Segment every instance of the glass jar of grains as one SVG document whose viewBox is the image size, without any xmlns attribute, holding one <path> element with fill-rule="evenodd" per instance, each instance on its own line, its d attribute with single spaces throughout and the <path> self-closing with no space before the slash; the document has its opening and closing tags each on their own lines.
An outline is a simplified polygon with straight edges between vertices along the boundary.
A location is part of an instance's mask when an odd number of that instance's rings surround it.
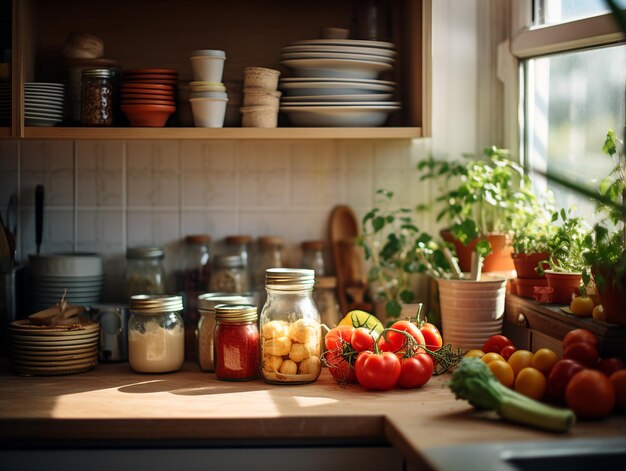
<svg viewBox="0 0 626 471">
<path fill-rule="evenodd" d="M 240 255 L 229 255 L 219 254 L 214 257 L 212 269 L 212 274 L 210 280 L 210 292 L 237 293 L 247 292 L 248 288 L 248 283 L 244 263 Z"/>
<path fill-rule="evenodd" d="M 309 269 L 291 269 L 278 268 L 266 270 L 266 284 L 267 298 L 260 316 L 261 335 L 262 375 L 267 382 L 277 384 L 298 384 L 314 382 L 318 378 L 321 371 L 321 333 L 320 316 L 312 298 L 312 291 L 314 283 L 314 271 Z"/>
<path fill-rule="evenodd" d="M 197 331 L 197 357 L 200 368 L 204 371 L 212 372 L 215 368 L 215 354 L 214 333 L 216 324 L 215 313 L 215 307 L 218 305 L 253 304 L 253 296 L 249 293 L 240 294 L 222 293 L 206 293 L 198 296 L 198 305 L 200 316 Z"/>
<path fill-rule="evenodd" d="M 241 381 L 250 380 L 258 377 L 259 359 L 259 335 L 257 325 L 258 314 L 256 305 L 218 305 L 215 309 L 216 322 L 215 335 L 215 345 L 216 359 L 215 372 L 218 379 L 224 380 Z"/>
<path fill-rule="evenodd" d="M 82 71 L 81 112 L 81 124 L 85 126 L 111 126 L 113 123 L 113 116 L 114 112 L 113 101 L 112 72 L 109 68 L 92 68 Z"/>
<path fill-rule="evenodd" d="M 130 306 L 131 316 L 128 322 L 128 349 L 130 366 L 134 371 L 142 373 L 163 373 L 177 371 L 182 367 L 184 360 L 184 327 L 182 315 L 183 304 L 181 296 L 155 295 L 137 295 L 131 297 Z"/>
<path fill-rule="evenodd" d="M 127 260 L 125 277 L 126 285 L 126 296 L 128 300 L 132 295 L 144 294 L 163 294 L 165 291 L 165 274 L 163 264 L 164 255 L 164 250 L 158 247 L 136 247 L 134 248 L 128 248 L 126 255 Z"/>
</svg>

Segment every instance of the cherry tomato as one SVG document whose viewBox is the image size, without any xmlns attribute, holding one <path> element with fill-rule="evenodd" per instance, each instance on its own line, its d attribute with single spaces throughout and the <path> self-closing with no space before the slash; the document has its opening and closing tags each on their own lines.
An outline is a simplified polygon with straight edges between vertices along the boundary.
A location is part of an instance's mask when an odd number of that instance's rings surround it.
<svg viewBox="0 0 626 471">
<path fill-rule="evenodd" d="M 616 404 L 618 409 L 622 410 L 626 410 L 626 369 L 625 369 L 614 372 L 610 377 L 610 380 L 615 390 L 616 396 Z"/>
<path fill-rule="evenodd" d="M 596 366 L 599 360 L 599 356 L 596 347 L 588 343 L 580 343 L 571 344 L 564 349 L 563 356 L 564 359 L 572 359 L 577 361 L 584 366 L 591 368 Z"/>
<path fill-rule="evenodd" d="M 434 368 L 434 364 L 431 356 L 425 352 L 421 352 L 410 358 L 404 358 L 400 360 L 401 364 L 401 372 L 398 380 L 397 385 L 403 388 L 417 388 L 427 383 L 432 376 Z"/>
<path fill-rule="evenodd" d="M 606 322 L 606 314 L 602 305 L 600 304 L 595 306 L 592 312 L 592 316 L 594 321 L 601 322 Z"/>
<path fill-rule="evenodd" d="M 383 352 L 379 354 L 369 351 L 360 352 L 355 363 L 355 369 L 356 377 L 360 385 L 366 389 L 375 390 L 387 390 L 393 388 L 397 382 L 401 372 L 401 364 L 399 359 L 394 353 L 388 352 Z"/>
<path fill-rule="evenodd" d="M 486 353 L 481 357 L 482 361 L 488 364 L 493 361 L 505 361 L 503 357 L 497 353 L 493 352 L 488 352 L 490 353 Z"/>
<path fill-rule="evenodd" d="M 585 329 L 574 329 L 566 334 L 562 342 L 562 346 L 564 351 L 570 344 L 579 343 L 588 343 L 592 345 L 597 348 L 597 339 L 594 334 L 589 331 Z"/>
<path fill-rule="evenodd" d="M 360 327 L 356 328 L 352 334 L 350 342 L 352 347 L 355 351 L 359 352 L 367 350 L 373 350 L 376 342 L 371 332 L 368 328 Z"/>
<path fill-rule="evenodd" d="M 344 383 L 356 382 L 356 378 L 353 365 L 354 361 L 351 359 L 355 356 L 349 354 L 354 353 L 350 341 L 355 328 L 347 325 L 339 325 L 328 332 L 324 340 L 326 349 L 323 355 L 324 363 L 328 366 L 330 374 L 339 382 Z"/>
<path fill-rule="evenodd" d="M 509 388 L 513 386 L 515 378 L 514 375 L 513 370 L 507 362 L 503 360 L 494 360 L 488 363 L 488 367 L 494 375 L 500 382 L 500 383 Z"/>
<path fill-rule="evenodd" d="M 532 367 L 540 371 L 543 375 L 548 376 L 551 370 L 554 366 L 559 360 L 558 355 L 553 351 L 547 348 L 539 348 L 534 354 L 532 361 Z"/>
<path fill-rule="evenodd" d="M 469 357 L 482 358 L 485 354 L 482 350 L 472 349 L 465 353 L 464 357 Z"/>
<path fill-rule="evenodd" d="M 535 368 L 531 367 L 527 367 L 519 371 L 515 380 L 515 390 L 520 393 L 535 400 L 540 400 L 544 395 L 546 391 L 546 386 L 547 384 L 546 379 L 542 372 Z"/>
<path fill-rule="evenodd" d="M 515 376 L 524 368 L 532 366 L 533 357 L 534 357 L 533 353 L 527 350 L 518 350 L 509 357 L 508 362 L 513 369 Z"/>
<path fill-rule="evenodd" d="M 508 360 L 513 353 L 517 350 L 515 346 L 513 345 L 508 345 L 504 347 L 500 353 L 503 358 L 508 361 Z"/>
<path fill-rule="evenodd" d="M 584 366 L 574 360 L 568 359 L 564 359 L 557 362 L 552 369 L 548 377 L 548 393 L 551 399 L 561 402 L 565 400 L 565 393 L 568 383 L 575 374 L 584 369 Z"/>
<path fill-rule="evenodd" d="M 584 296 L 577 296 L 570 302 L 570 310 L 572 314 L 578 317 L 588 317 L 592 316 L 594 305 L 593 301 L 590 297 Z"/>
<path fill-rule="evenodd" d="M 506 337 L 502 335 L 494 335 L 489 338 L 482 347 L 482 351 L 486 353 L 494 352 L 499 354 L 505 346 L 513 345 L 512 341 Z"/>
<path fill-rule="evenodd" d="M 606 358 L 602 358 L 597 365 L 597 369 L 602 372 L 608 377 L 609 377 L 615 372 L 626 368 L 625 363 L 620 358 L 614 357 L 608 357 Z"/>
<path fill-rule="evenodd" d="M 426 347 L 432 351 L 436 351 L 440 349 L 443 344 L 442 336 L 436 326 L 430 323 L 425 323 L 421 326 L 420 331 L 424 338 Z"/>
<path fill-rule="evenodd" d="M 417 326 L 417 325 L 408 321 L 396 321 L 391 327 L 391 329 L 408 333 L 414 339 L 417 344 L 422 345 L 426 343 L 423 335 Z M 408 341 L 407 336 L 399 332 L 389 331 L 386 334 L 386 340 L 390 344 L 392 352 L 399 352 L 404 349 L 405 345 Z"/>
<path fill-rule="evenodd" d="M 598 371 L 589 369 L 585 369 L 573 376 L 566 389 L 565 397 L 567 405 L 581 418 L 598 419 L 607 416 L 612 410 L 615 405 L 616 400 L 614 387 L 609 379 L 602 373 Z"/>
</svg>

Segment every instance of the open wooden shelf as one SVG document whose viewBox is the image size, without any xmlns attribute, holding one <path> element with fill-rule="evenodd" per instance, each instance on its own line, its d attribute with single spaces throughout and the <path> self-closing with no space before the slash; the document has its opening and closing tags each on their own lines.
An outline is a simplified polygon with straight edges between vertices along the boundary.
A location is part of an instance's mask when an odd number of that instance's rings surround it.
<svg viewBox="0 0 626 471">
<path fill-rule="evenodd" d="M 269 129 L 261 128 L 167 128 L 138 128 L 126 127 L 96 128 L 74 127 L 25 127 L 23 138 L 58 139 L 70 139 L 74 140 L 85 139 L 401 139 L 422 137 L 422 130 L 418 127 L 345 128 L 273 128 Z"/>
<path fill-rule="evenodd" d="M 9 127 L 0 127 L 0 138 L 6 138 L 11 137 L 11 128 Z"/>
</svg>

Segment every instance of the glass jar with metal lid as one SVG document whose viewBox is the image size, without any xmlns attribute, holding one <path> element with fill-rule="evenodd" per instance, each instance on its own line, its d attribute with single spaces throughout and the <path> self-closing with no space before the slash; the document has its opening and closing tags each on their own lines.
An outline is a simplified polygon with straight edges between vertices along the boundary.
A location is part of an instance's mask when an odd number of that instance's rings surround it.
<svg viewBox="0 0 626 471">
<path fill-rule="evenodd" d="M 212 274 L 210 280 L 210 291 L 214 292 L 237 293 L 247 292 L 248 288 L 248 282 L 243 261 L 240 255 L 231 255 L 219 254 L 214 257 L 212 269 Z"/>
<path fill-rule="evenodd" d="M 206 293 L 198 296 L 198 307 L 200 315 L 197 331 L 197 355 L 200 368 L 204 371 L 212 372 L 215 368 L 215 354 L 214 333 L 216 324 L 215 313 L 215 307 L 218 305 L 253 304 L 253 297 L 251 293 L 236 294 L 228 293 Z"/>
<path fill-rule="evenodd" d="M 86 126 L 111 126 L 113 122 L 113 116 L 114 112 L 113 101 L 112 70 L 108 68 L 92 68 L 83 70 L 82 75 L 81 109 L 81 123 Z"/>
<path fill-rule="evenodd" d="M 126 257 L 127 259 L 125 279 L 126 283 L 126 296 L 128 300 L 132 295 L 144 294 L 163 294 L 165 291 L 165 274 L 163 265 L 163 261 L 165 253 L 163 249 L 158 247 L 135 247 L 127 249 Z"/>
<path fill-rule="evenodd" d="M 266 283 L 267 299 L 260 315 L 261 339 L 261 374 L 267 382 L 277 384 L 298 384 L 314 382 L 318 378 L 321 371 L 321 333 L 320 316 L 311 296 L 315 279 L 313 270 L 303 269 L 274 268 L 266 270 Z"/>
<path fill-rule="evenodd" d="M 216 305 L 215 310 L 216 323 L 215 332 L 215 372 L 218 379 L 224 380 L 241 381 L 250 380 L 258 377 L 259 359 L 259 335 L 257 325 L 258 314 L 256 305 Z"/>
<path fill-rule="evenodd" d="M 312 240 L 310 241 L 305 241 L 301 243 L 302 253 L 302 260 L 301 264 L 302 268 L 314 269 L 316 277 L 325 276 L 325 264 L 323 250 L 324 252 L 325 245 L 324 241 L 318 240 Z"/>
<path fill-rule="evenodd" d="M 238 255 L 241 257 L 246 280 L 246 291 L 251 284 L 250 261 L 250 245 L 252 242 L 252 237 L 248 235 L 232 235 L 225 237 L 224 241 L 230 254 Z"/>
<path fill-rule="evenodd" d="M 142 373 L 163 373 L 177 371 L 182 367 L 184 360 L 184 325 L 182 315 L 183 304 L 181 296 L 157 295 L 137 295 L 131 297 L 130 304 L 131 317 L 128 322 L 128 350 L 130 367 L 135 371 Z"/>
<path fill-rule="evenodd" d="M 269 268 L 283 268 L 282 253 L 281 251 L 284 245 L 284 239 L 280 237 L 270 236 L 263 236 L 258 238 L 258 256 L 256 257 L 256 261 L 253 280 L 254 282 L 253 289 L 256 291 L 264 291 L 266 270 Z"/>
</svg>

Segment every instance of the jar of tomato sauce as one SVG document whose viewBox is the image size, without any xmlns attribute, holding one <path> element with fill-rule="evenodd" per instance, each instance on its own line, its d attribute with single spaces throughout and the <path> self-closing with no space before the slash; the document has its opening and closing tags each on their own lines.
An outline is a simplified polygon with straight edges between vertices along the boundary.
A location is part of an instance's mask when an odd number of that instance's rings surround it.
<svg viewBox="0 0 626 471">
<path fill-rule="evenodd" d="M 215 307 L 216 324 L 215 331 L 215 348 L 216 358 L 215 371 L 217 379 L 235 381 L 245 381 L 257 378 L 259 373 L 259 359 L 260 353 L 259 332 L 257 326 L 257 307 L 253 305 L 228 305 L 222 304 Z"/>
</svg>

